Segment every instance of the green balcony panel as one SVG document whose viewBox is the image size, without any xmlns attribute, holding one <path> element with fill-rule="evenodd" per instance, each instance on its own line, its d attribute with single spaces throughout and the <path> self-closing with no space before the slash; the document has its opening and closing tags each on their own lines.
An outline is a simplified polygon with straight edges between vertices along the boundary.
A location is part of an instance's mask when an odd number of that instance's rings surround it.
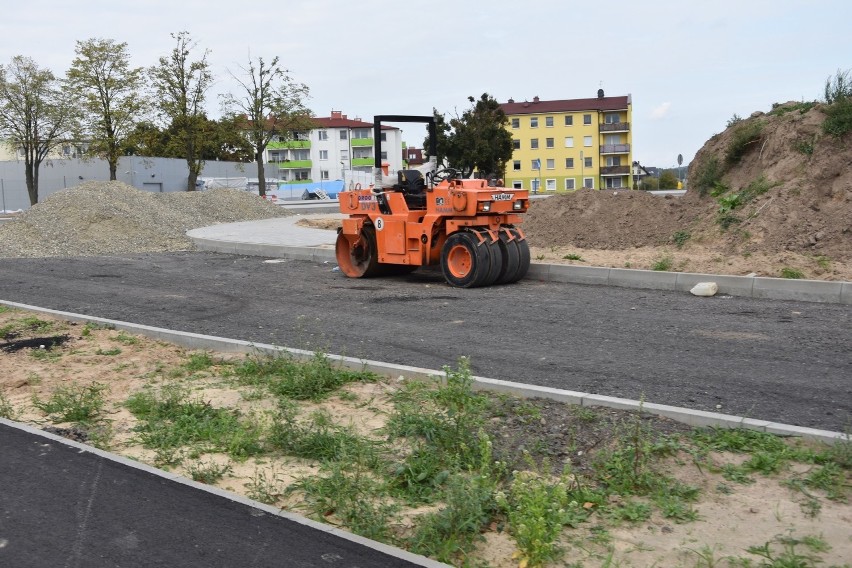
<svg viewBox="0 0 852 568">
<path fill-rule="evenodd" d="M 312 160 L 290 160 L 288 161 L 282 161 L 277 163 L 278 169 L 310 169 L 312 166 Z"/>
<path fill-rule="evenodd" d="M 374 138 L 361 138 L 359 139 L 351 139 L 350 142 L 352 147 L 370 147 L 374 145 Z"/>
<path fill-rule="evenodd" d="M 292 141 L 276 142 L 271 142 L 267 145 L 267 149 L 273 150 L 276 149 L 306 149 L 311 147 L 310 141 L 304 140 L 290 140 Z"/>
<path fill-rule="evenodd" d="M 375 166 L 375 159 L 371 157 L 369 158 L 355 158 L 351 160 L 352 167 L 365 166 Z"/>
</svg>

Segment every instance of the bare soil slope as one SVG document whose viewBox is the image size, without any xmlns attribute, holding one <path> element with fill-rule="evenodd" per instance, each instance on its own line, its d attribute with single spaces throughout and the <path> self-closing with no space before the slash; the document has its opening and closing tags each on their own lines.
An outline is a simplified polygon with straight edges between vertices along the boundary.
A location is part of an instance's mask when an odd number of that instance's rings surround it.
<svg viewBox="0 0 852 568">
<path fill-rule="evenodd" d="M 654 196 L 630 190 L 606 191 L 583 190 L 533 202 L 524 225 L 537 259 L 549 262 L 582 262 L 620 267 L 648 268 L 668 256 L 672 270 L 699 272 L 780 276 L 783 268 L 799 272 L 808 279 L 852 280 L 852 145 L 848 135 L 841 139 L 822 134 L 821 125 L 825 117 L 820 105 L 785 103 L 766 113 L 758 112 L 711 138 L 697 154 L 689 169 L 687 194 L 680 198 Z M 581 256 L 582 260 L 565 260 L 564 256 Z"/>
</svg>

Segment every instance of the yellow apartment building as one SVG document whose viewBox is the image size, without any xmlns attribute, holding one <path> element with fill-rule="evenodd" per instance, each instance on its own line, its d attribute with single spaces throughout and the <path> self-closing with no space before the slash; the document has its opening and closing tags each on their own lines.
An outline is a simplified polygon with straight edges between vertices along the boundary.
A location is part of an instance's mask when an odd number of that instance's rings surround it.
<svg viewBox="0 0 852 568">
<path fill-rule="evenodd" d="M 514 147 L 512 158 L 507 165 L 504 177 L 506 187 L 529 189 L 535 193 L 572 191 L 581 188 L 601 189 L 632 188 L 632 175 L 631 96 L 606 97 L 600 89 L 596 98 L 545 101 L 536 96 L 532 101 L 517 102 L 511 99 L 500 105 L 507 117 L 507 128 L 512 135 Z"/>
</svg>

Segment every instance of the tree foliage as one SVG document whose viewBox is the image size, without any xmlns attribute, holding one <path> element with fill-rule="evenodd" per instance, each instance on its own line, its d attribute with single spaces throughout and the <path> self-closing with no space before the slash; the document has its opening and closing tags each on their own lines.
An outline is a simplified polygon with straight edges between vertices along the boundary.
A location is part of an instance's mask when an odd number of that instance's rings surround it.
<svg viewBox="0 0 852 568">
<path fill-rule="evenodd" d="M 188 170 L 187 191 L 195 191 L 197 178 L 203 165 L 202 151 L 204 144 L 206 114 L 204 108 L 207 93 L 213 82 L 213 76 L 207 58 L 210 52 L 205 49 L 199 59 L 192 61 L 191 57 L 197 45 L 186 31 L 171 34 L 177 44 L 169 56 L 160 57 L 157 65 L 149 68 L 148 72 L 154 91 L 154 103 L 161 121 L 173 130 L 173 142 L 182 148 L 182 156 L 186 161 Z"/>
<path fill-rule="evenodd" d="M 76 56 L 67 74 L 67 84 L 70 92 L 77 100 L 82 113 L 81 131 L 77 133 L 78 140 L 86 140 L 89 144 L 89 153 L 103 158 L 108 162 L 110 180 L 116 180 L 118 162 L 124 151 L 126 140 L 146 111 L 146 97 L 139 94 L 142 89 L 144 72 L 143 68 L 132 68 L 129 64 L 129 56 L 126 43 L 117 43 L 113 40 L 92 38 L 86 41 L 77 41 Z"/>
<path fill-rule="evenodd" d="M 305 104 L 310 92 L 307 86 L 296 82 L 279 63 L 279 59 L 276 55 L 270 63 L 259 57 L 255 60 L 249 59 L 248 66 L 240 68 L 242 72 L 240 76 L 230 73 L 242 88 L 239 96 L 229 93 L 223 96 L 223 105 L 233 122 L 240 126 L 252 147 L 257 168 L 260 195 L 264 196 L 266 187 L 263 155 L 269 143 L 274 139 L 284 141 L 291 137 L 293 131 L 311 129 L 311 112 Z"/>
<path fill-rule="evenodd" d="M 23 149 L 24 155 L 26 184 L 31 205 L 38 203 L 38 176 L 40 165 L 53 150 L 68 140 L 78 118 L 74 107 L 62 89 L 60 83 L 50 70 L 42 69 L 30 58 L 16 55 L 7 66 L 0 66 L 0 132 L 14 147 Z"/>
<path fill-rule="evenodd" d="M 505 165 L 511 158 L 513 152 L 511 135 L 505 128 L 506 117 L 498 102 L 485 92 L 479 99 L 467 97 L 472 106 L 461 115 L 447 120 L 445 116 L 435 111 L 439 163 L 445 160 L 448 166 L 460 171 L 463 177 L 468 177 L 477 169 L 483 177 L 492 176 L 503 176 Z"/>
<path fill-rule="evenodd" d="M 659 180 L 659 189 L 676 189 L 678 184 L 678 179 L 676 174 L 671 170 L 665 170 L 661 172 Z"/>
<path fill-rule="evenodd" d="M 200 158 L 204 161 L 217 161 L 250 162 L 254 161 L 254 152 L 248 140 L 241 133 L 237 124 L 227 117 L 217 121 L 210 120 L 205 117 L 199 120 L 199 130 L 202 142 L 199 148 Z M 178 128 L 171 125 L 163 129 L 151 122 L 139 122 L 126 140 L 122 150 L 125 155 L 130 154 L 149 157 L 182 158 L 184 150 L 183 140 Z"/>
</svg>

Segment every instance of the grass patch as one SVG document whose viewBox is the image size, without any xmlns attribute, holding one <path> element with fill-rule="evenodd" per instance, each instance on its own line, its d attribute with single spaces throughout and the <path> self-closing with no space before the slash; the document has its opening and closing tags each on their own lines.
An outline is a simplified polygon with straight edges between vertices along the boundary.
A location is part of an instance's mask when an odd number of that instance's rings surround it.
<svg viewBox="0 0 852 568">
<path fill-rule="evenodd" d="M 0 418 L 3 418 L 13 420 L 17 414 L 16 410 L 7 397 L 3 391 L 0 391 Z"/>
<path fill-rule="evenodd" d="M 73 384 L 67 387 L 61 387 L 54 391 L 48 399 L 43 401 L 37 397 L 33 397 L 33 405 L 57 423 L 70 422 L 85 424 L 91 424 L 98 420 L 105 404 L 104 393 L 106 385 L 93 382 L 88 385 Z"/>
<path fill-rule="evenodd" d="M 804 278 L 804 274 L 800 270 L 788 267 L 783 267 L 780 271 L 780 277 L 787 279 L 800 279 Z"/>
<path fill-rule="evenodd" d="M 191 396 L 188 390 L 176 385 L 170 385 L 157 392 L 147 390 L 134 394 L 124 404 L 141 421 L 134 430 L 145 447 L 160 451 L 160 459 L 166 463 L 176 463 L 178 454 L 174 451 L 184 446 L 201 445 L 201 451 L 223 452 L 238 460 L 261 453 L 263 449 L 261 442 L 262 428 L 260 424 L 242 417 L 238 411 L 214 407 L 208 403 Z"/>
<path fill-rule="evenodd" d="M 654 271 L 670 271 L 673 266 L 673 258 L 667 255 L 660 258 L 651 264 L 651 269 Z"/>
<path fill-rule="evenodd" d="M 318 353 L 308 362 L 299 362 L 289 356 L 265 357 L 260 356 L 247 358 L 244 362 L 235 367 L 235 372 L 241 384 L 253 386 L 263 386 L 275 395 L 286 399 L 318 401 L 324 400 L 329 394 L 346 384 L 358 381 L 374 382 L 378 378 L 375 374 L 365 371 L 351 371 L 335 367 L 325 354 Z"/>
<path fill-rule="evenodd" d="M 563 259 L 576 261 L 585 262 L 583 258 L 580 255 L 571 253 L 572 254 L 567 254 L 563 256 Z"/>
</svg>

